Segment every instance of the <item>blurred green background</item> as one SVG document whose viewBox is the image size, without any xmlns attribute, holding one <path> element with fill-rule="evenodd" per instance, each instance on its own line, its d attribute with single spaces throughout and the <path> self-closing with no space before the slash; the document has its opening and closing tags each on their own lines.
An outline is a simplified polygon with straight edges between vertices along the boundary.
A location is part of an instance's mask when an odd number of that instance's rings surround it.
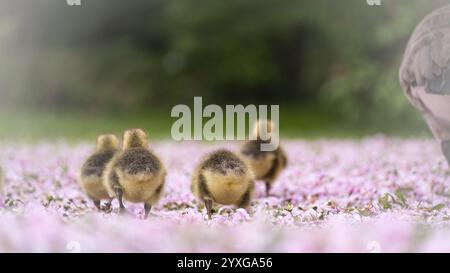
<svg viewBox="0 0 450 273">
<path fill-rule="evenodd" d="M 398 85 L 398 70 L 408 38 L 417 23 L 431 10 L 448 2 L 448 0 L 382 0 L 382 6 L 369 6 L 365 0 L 237 0 L 217 1 L 207 0 L 185 1 L 157 0 L 81 0 L 82 6 L 68 6 L 64 0 L 0 0 L 0 139 L 34 139 L 49 138 L 86 139 L 103 132 L 118 132 L 128 127 L 145 127 L 155 139 L 169 137 L 171 124 L 170 109 L 177 104 L 193 104 L 193 96 L 202 96 L 205 104 L 280 104 L 281 137 L 358 137 L 378 133 L 402 136 L 429 136 L 428 130 L 419 113 L 408 102 Z"/>
</svg>

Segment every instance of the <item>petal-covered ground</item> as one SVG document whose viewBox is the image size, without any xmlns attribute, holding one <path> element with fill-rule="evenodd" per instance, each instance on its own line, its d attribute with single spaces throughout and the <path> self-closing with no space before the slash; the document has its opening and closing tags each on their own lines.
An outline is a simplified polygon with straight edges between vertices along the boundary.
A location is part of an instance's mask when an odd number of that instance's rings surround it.
<svg viewBox="0 0 450 273">
<path fill-rule="evenodd" d="M 118 215 L 116 201 L 112 213 L 98 212 L 77 185 L 77 173 L 84 159 L 94 146 L 88 143 L 73 145 L 62 143 L 21 144 L 1 143 L 0 163 L 4 169 L 6 180 L 5 195 L 0 198 L 0 251 L 113 252 L 122 251 L 149 252 L 333 252 L 450 251 L 450 172 L 435 140 L 395 139 L 378 136 L 361 140 L 287 141 L 283 143 L 289 158 L 289 166 L 274 185 L 271 197 L 265 197 L 262 183 L 257 184 L 256 195 L 249 212 L 229 207 L 221 207 L 211 220 L 207 220 L 204 211 L 197 210 L 196 201 L 190 191 L 190 175 L 202 155 L 217 148 L 237 149 L 237 144 L 229 143 L 206 144 L 197 142 L 176 143 L 172 141 L 153 143 L 152 148 L 163 160 L 168 171 L 164 196 L 146 220 L 142 219 L 143 205 L 125 204 L 130 212 L 129 216 Z"/>
</svg>

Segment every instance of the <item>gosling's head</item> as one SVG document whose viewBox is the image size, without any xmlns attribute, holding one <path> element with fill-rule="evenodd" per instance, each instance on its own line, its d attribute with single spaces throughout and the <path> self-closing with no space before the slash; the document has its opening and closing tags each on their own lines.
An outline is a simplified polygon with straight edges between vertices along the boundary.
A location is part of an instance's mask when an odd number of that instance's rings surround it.
<svg viewBox="0 0 450 273">
<path fill-rule="evenodd" d="M 141 129 L 130 129 L 126 131 L 125 132 L 123 138 L 123 149 L 136 148 L 142 148 L 142 147 L 146 148 L 148 145 L 148 138 L 146 133 Z"/>
<path fill-rule="evenodd" d="M 115 149 L 119 149 L 120 143 L 119 145 L 119 140 L 116 135 L 111 134 L 108 134 L 104 135 L 100 135 L 97 139 L 96 149 L 98 150 Z"/>
<path fill-rule="evenodd" d="M 252 135 L 254 139 L 263 140 L 270 140 L 273 132 L 274 126 L 273 122 L 269 120 L 259 120 L 255 122 L 253 129 L 253 135 Z"/>
</svg>

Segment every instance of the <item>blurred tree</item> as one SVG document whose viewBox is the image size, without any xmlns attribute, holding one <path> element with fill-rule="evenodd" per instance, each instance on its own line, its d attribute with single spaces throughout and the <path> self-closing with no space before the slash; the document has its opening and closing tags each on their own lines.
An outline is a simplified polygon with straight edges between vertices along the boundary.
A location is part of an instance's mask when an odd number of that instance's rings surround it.
<svg viewBox="0 0 450 273">
<path fill-rule="evenodd" d="M 0 23 L 0 37 L 4 42 L 0 47 L 4 59 L 0 65 L 0 81 L 5 98 L 28 105 L 79 110 L 142 110 L 192 101 L 193 95 L 203 95 L 206 103 L 281 103 L 295 105 L 311 104 L 328 111 L 341 114 L 355 122 L 385 121 L 395 117 L 408 120 L 416 120 L 417 116 L 403 96 L 398 85 L 397 71 L 408 37 L 419 20 L 431 10 L 449 1 L 443 0 L 383 0 L 381 7 L 372 7 L 360 0 L 283 0 L 176 1 L 164 0 L 131 1 L 113 0 L 82 1 L 82 7 L 69 7 L 62 1 L 42 0 L 30 1 L 18 0 L 13 2 L 1 0 Z"/>
</svg>

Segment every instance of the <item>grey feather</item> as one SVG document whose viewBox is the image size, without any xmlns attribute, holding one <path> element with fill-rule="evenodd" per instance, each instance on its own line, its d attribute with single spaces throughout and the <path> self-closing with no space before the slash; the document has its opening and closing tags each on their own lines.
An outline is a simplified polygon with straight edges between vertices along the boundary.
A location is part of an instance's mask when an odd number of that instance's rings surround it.
<svg viewBox="0 0 450 273">
<path fill-rule="evenodd" d="M 450 94 L 450 68 L 446 68 L 442 73 L 441 75 L 433 77 L 431 80 L 427 80 L 426 85 L 426 91 L 432 94 Z"/>
</svg>

